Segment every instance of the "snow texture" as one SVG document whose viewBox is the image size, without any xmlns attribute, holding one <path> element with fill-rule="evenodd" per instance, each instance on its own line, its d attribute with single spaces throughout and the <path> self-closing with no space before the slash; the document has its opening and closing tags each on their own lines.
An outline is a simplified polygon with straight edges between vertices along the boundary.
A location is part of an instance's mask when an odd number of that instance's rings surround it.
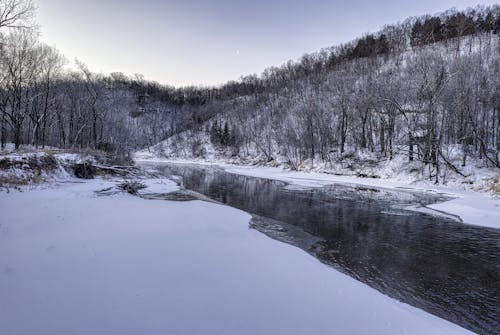
<svg viewBox="0 0 500 335">
<path fill-rule="evenodd" d="M 417 309 L 396 301 L 325 265 L 301 250 L 272 240 L 254 230 L 248 229 L 249 215 L 236 209 L 202 201 L 182 202 L 146 200 L 123 193 L 105 197 L 94 192 L 116 186 L 114 181 L 94 180 L 83 182 L 67 182 L 51 188 L 32 190 L 28 192 L 0 192 L 0 334 L 32 335 L 83 334 L 316 334 L 471 334 L 467 330 Z"/>
<path fill-rule="evenodd" d="M 139 190 L 139 194 L 161 194 L 173 192 L 179 190 L 179 186 L 174 181 L 167 179 L 153 179 L 139 179 L 138 181 L 146 186 L 146 188 Z"/>
</svg>

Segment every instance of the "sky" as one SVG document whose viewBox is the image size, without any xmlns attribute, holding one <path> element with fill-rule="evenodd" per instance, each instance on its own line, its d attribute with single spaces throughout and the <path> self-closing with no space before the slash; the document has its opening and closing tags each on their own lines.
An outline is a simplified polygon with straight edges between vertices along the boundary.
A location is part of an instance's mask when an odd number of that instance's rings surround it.
<svg viewBox="0 0 500 335">
<path fill-rule="evenodd" d="M 147 79 L 176 86 L 197 85 L 217 85 L 250 74 L 258 74 L 270 66 L 278 66 L 291 59 L 296 60 L 304 54 L 347 42 L 370 32 L 375 32 L 386 24 L 395 23 L 411 16 L 437 13 L 452 8 L 462 9 L 479 4 L 490 5 L 497 1 L 479 0 L 426 0 L 412 1 L 388 0 L 153 0 L 34 0 L 38 7 L 37 20 L 40 26 L 42 41 L 57 48 L 67 57 L 69 67 L 76 58 L 85 63 L 92 71 L 104 73 L 121 72 L 128 75 L 141 74 Z"/>
</svg>

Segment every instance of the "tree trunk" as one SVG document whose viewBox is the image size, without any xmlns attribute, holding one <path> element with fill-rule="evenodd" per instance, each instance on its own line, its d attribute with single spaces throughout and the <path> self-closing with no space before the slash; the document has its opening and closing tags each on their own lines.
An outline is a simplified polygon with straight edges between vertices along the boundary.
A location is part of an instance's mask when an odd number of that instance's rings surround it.
<svg viewBox="0 0 500 335">
<path fill-rule="evenodd" d="M 409 136 L 409 160 L 410 162 L 414 161 L 414 140 L 412 135 L 410 131 Z"/>
</svg>

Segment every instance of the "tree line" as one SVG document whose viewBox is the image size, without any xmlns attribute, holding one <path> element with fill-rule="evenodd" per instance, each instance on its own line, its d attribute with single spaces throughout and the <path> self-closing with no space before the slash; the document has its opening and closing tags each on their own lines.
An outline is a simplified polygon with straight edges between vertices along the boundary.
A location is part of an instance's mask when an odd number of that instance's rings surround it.
<svg viewBox="0 0 500 335">
<path fill-rule="evenodd" d="M 207 106 L 218 106 L 218 112 L 208 121 L 214 124 L 228 122 L 236 135 L 236 139 L 228 146 L 226 155 L 238 155 L 244 157 L 262 157 L 265 161 L 282 160 L 295 169 L 307 164 L 313 166 L 315 162 L 335 165 L 344 162 L 354 155 L 365 152 L 379 161 L 390 160 L 402 155 L 409 161 L 415 162 L 423 172 L 438 183 L 445 170 L 465 176 L 468 159 L 478 160 L 487 166 L 500 167 L 500 83 L 499 6 L 459 12 L 449 12 L 438 17 L 429 17 L 407 20 L 400 24 L 386 27 L 380 32 L 318 54 L 304 56 L 299 62 L 290 62 L 279 68 L 270 68 L 259 77 L 244 77 L 240 83 L 249 90 L 241 97 L 207 102 Z M 166 143 L 173 155 L 203 140 L 203 130 L 193 124 L 187 136 L 181 135 Z M 431 35 L 424 35 L 430 21 L 440 28 Z M 457 26 L 457 22 L 468 29 L 455 29 L 445 34 L 447 30 Z M 212 144 L 219 144 L 210 137 Z M 197 149 L 196 155 L 204 155 Z M 458 154 L 460 162 L 455 161 Z"/>
<path fill-rule="evenodd" d="M 83 63 L 77 62 L 77 72 L 64 69 L 65 59 L 55 48 L 46 45 L 39 40 L 35 21 L 35 8 L 31 0 L 0 0 L 0 145 L 13 142 L 17 148 L 23 144 L 69 148 L 89 148 L 124 153 L 153 145 L 165 139 L 177 136 L 176 146 L 183 146 L 178 135 L 187 132 L 192 134 L 185 145 L 203 156 L 198 142 L 203 134 L 217 147 L 231 155 L 258 155 L 270 160 L 283 157 L 290 166 L 296 168 L 305 162 L 339 162 L 356 150 L 373 152 L 389 159 L 403 152 L 410 161 L 419 160 L 435 179 L 443 167 L 462 173 L 460 167 L 450 161 L 450 150 L 461 149 L 464 167 L 468 157 L 475 157 L 492 166 L 499 166 L 500 133 L 499 58 L 500 6 L 480 7 L 460 12 L 450 11 L 438 15 L 411 18 L 345 44 L 304 55 L 300 60 L 269 68 L 259 75 L 249 75 L 217 87 L 173 87 L 146 80 L 139 75 L 127 76 L 121 73 L 106 75 L 92 73 Z"/>
</svg>

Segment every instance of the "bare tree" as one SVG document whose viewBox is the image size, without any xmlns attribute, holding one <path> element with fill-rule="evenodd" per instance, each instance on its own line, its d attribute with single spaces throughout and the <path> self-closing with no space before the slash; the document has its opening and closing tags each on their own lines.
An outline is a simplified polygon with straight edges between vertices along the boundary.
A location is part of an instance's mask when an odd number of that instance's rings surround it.
<svg viewBox="0 0 500 335">
<path fill-rule="evenodd" d="M 35 6 L 32 0 L 0 0 L 0 28 L 33 28 L 33 21 L 35 13 Z"/>
</svg>

